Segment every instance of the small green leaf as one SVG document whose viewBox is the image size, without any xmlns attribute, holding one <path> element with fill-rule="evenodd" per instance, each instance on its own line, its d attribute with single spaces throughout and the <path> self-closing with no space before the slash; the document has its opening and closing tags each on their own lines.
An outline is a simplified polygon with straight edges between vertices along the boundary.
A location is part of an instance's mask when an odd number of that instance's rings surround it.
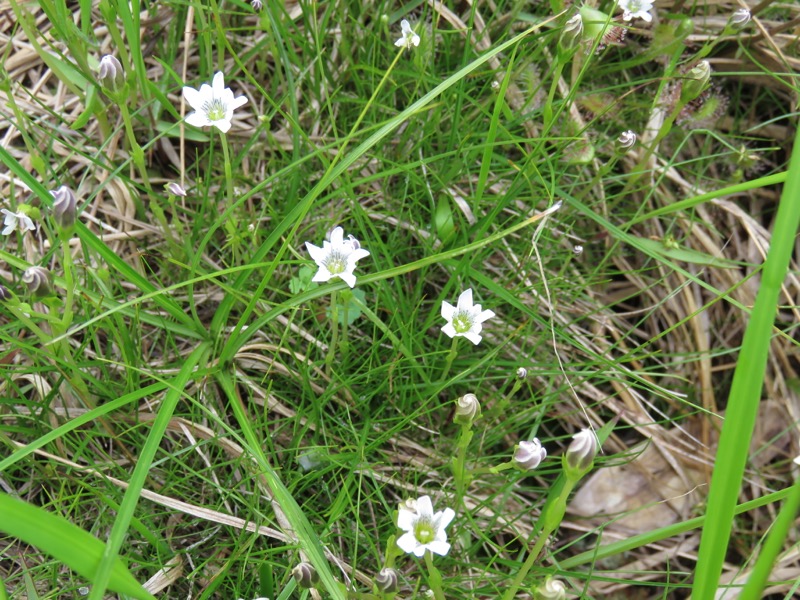
<svg viewBox="0 0 800 600">
<path fill-rule="evenodd" d="M 358 303 L 365 304 L 365 292 L 359 288 L 352 290 L 342 290 L 339 294 L 338 320 L 340 325 L 344 325 L 346 320 L 347 324 L 351 325 L 361 316 L 362 311 Z M 327 318 L 331 319 L 331 312 L 329 307 L 326 311 Z"/>
<path fill-rule="evenodd" d="M 434 217 L 434 222 L 438 238 L 445 244 L 452 238 L 455 232 L 455 224 L 449 200 L 442 195 L 437 203 L 436 209 Z"/>
<path fill-rule="evenodd" d="M 636 238 L 639 244 L 645 248 L 672 259 L 689 263 L 721 267 L 733 267 L 737 265 L 731 261 L 720 257 L 715 257 L 692 249 L 680 247 L 680 244 L 674 240 L 667 240 L 663 241 L 646 238 Z"/>
<path fill-rule="evenodd" d="M 309 266 L 302 266 L 299 270 L 297 275 L 290 280 L 289 287 L 292 294 L 298 294 L 310 289 L 313 289 L 319 285 L 311 280 L 315 271 Z"/>
<path fill-rule="evenodd" d="M 105 549 L 105 544 L 87 532 L 63 518 L 41 508 L 16 499 L 6 494 L 0 494 L 0 514 L 4 515 L 0 523 L 0 530 L 38 548 L 54 557 L 91 582 Z M 121 559 L 117 559 L 112 570 L 108 589 L 142 600 L 155 600 L 130 573 Z"/>
</svg>

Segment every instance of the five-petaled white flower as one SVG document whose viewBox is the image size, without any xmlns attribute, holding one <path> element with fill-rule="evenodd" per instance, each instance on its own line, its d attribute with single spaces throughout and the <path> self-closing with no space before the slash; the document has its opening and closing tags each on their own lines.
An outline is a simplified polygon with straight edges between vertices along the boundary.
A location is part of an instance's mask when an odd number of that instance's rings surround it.
<svg viewBox="0 0 800 600">
<path fill-rule="evenodd" d="M 412 46 L 418 47 L 420 43 L 420 36 L 415 33 L 411 28 L 410 23 L 404 19 L 401 22 L 401 37 L 395 41 L 395 46 L 400 47 L 406 46 L 405 47 L 410 50 Z"/>
<path fill-rule="evenodd" d="M 455 514 L 452 508 L 447 508 L 434 514 L 431 499 L 426 495 L 416 500 L 416 510 L 405 509 L 398 511 L 398 527 L 406 532 L 395 542 L 405 553 L 412 553 L 418 557 L 422 557 L 427 549 L 438 555 L 445 555 L 449 552 L 450 546 L 445 529 L 454 518 Z"/>
<path fill-rule="evenodd" d="M 306 248 L 313 259 L 320 268 L 311 280 L 317 282 L 326 282 L 334 278 L 339 277 L 352 288 L 356 285 L 356 278 L 353 274 L 357 261 L 370 255 L 369 251 L 361 248 L 359 243 L 351 234 L 345 241 L 342 227 L 337 227 L 332 230 L 329 241 L 324 241 L 322 249 L 306 241 Z"/>
<path fill-rule="evenodd" d="M 22 233 L 36 230 L 36 226 L 32 219 L 27 215 L 21 212 L 16 213 L 12 212 L 7 209 L 1 209 L 0 211 L 4 216 L 4 228 L 0 234 L 3 235 L 8 235 L 17 229 Z"/>
<path fill-rule="evenodd" d="M 652 17 L 649 12 L 653 7 L 653 2 L 650 0 L 619 0 L 618 6 L 623 9 L 623 20 L 628 21 L 632 20 L 634 18 L 640 18 L 648 22 L 652 22 Z"/>
<path fill-rule="evenodd" d="M 496 315 L 492 310 L 482 310 L 480 304 L 473 304 L 472 290 L 468 289 L 460 294 L 456 307 L 446 301 L 442 303 L 441 316 L 449 322 L 441 330 L 450 337 L 462 336 L 472 341 L 475 345 L 479 344 L 482 338 L 480 334 L 483 322 Z"/>
<path fill-rule="evenodd" d="M 199 90 L 187 86 L 183 88 L 183 96 L 194 111 L 186 117 L 186 122 L 196 127 L 215 126 L 225 134 L 230 128 L 234 110 L 248 102 L 245 96 L 234 97 L 232 90 L 224 86 L 224 76 L 222 72 L 217 72 L 213 77 L 212 85 L 202 84 Z"/>
</svg>

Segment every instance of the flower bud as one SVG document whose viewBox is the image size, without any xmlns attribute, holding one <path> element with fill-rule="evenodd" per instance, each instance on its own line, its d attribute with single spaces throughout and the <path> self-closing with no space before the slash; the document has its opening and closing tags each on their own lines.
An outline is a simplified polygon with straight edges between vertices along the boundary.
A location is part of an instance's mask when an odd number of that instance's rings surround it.
<svg viewBox="0 0 800 600">
<path fill-rule="evenodd" d="M 637 134 L 631 130 L 627 130 L 620 134 L 617 140 L 617 150 L 622 151 L 628 150 L 634 146 L 637 140 Z"/>
<path fill-rule="evenodd" d="M 584 29 L 582 17 L 580 13 L 576 13 L 573 17 L 566 21 L 558 42 L 558 49 L 560 54 L 565 58 L 570 56 L 576 52 L 580 45 Z"/>
<path fill-rule="evenodd" d="M 537 600 L 564 600 L 566 597 L 566 587 L 562 581 L 551 577 L 548 577 L 543 584 L 542 584 L 535 589 L 534 596 Z"/>
<path fill-rule="evenodd" d="M 98 82 L 108 90 L 116 94 L 121 92 L 125 83 L 125 76 L 123 67 L 117 58 L 112 55 L 106 55 L 101 58 L 98 73 Z"/>
<path fill-rule="evenodd" d="M 396 570 L 391 568 L 383 568 L 375 578 L 374 581 L 378 590 L 383 593 L 388 594 L 396 592 L 398 588 L 398 574 Z"/>
<path fill-rule="evenodd" d="M 259 12 L 263 9 L 263 5 L 261 0 L 251 0 L 251 5 L 253 9 L 255 12 Z"/>
<path fill-rule="evenodd" d="M 732 13 L 729 19 L 729 25 L 733 28 L 739 30 L 744 29 L 751 19 L 751 14 L 749 10 L 741 8 Z"/>
<path fill-rule="evenodd" d="M 29 268 L 23 273 L 22 280 L 26 285 L 29 292 L 33 297 L 40 298 L 54 295 L 52 276 L 48 270 L 42 267 L 35 266 Z"/>
<path fill-rule="evenodd" d="M 572 250 L 574 255 L 576 256 L 580 256 L 583 252 L 584 251 L 584 247 L 583 246 L 578 244 L 578 245 L 573 246 Z"/>
<path fill-rule="evenodd" d="M 711 71 L 710 65 L 707 60 L 702 60 L 686 74 L 686 78 L 683 83 L 681 94 L 681 101 L 685 103 L 695 99 L 705 90 L 709 83 Z"/>
<path fill-rule="evenodd" d="M 13 297 L 12 296 L 11 292 L 4 286 L 0 284 L 0 301 L 6 301 Z"/>
<path fill-rule="evenodd" d="M 73 192 L 66 186 L 62 185 L 57 189 L 50 192 L 54 199 L 53 208 L 53 218 L 57 225 L 62 229 L 67 230 L 73 227 L 76 220 L 77 208 L 76 198 Z"/>
<path fill-rule="evenodd" d="M 295 567 L 292 571 L 292 574 L 300 587 L 305 589 L 309 589 L 315 586 L 315 584 L 319 581 L 319 577 L 314 567 L 310 563 L 302 562 Z"/>
<path fill-rule="evenodd" d="M 481 408 L 477 396 L 471 393 L 463 396 L 457 399 L 456 404 L 457 404 L 454 417 L 454 423 L 462 425 L 471 425 L 475 420 L 481 416 Z"/>
<path fill-rule="evenodd" d="M 593 462 L 598 450 L 598 444 L 594 433 L 589 429 L 584 429 L 573 437 L 573 440 L 563 457 L 563 464 L 567 477 L 578 480 L 591 470 Z"/>
<path fill-rule="evenodd" d="M 187 193 L 185 189 L 179 184 L 175 182 L 171 182 L 166 185 L 166 191 L 170 194 L 181 197 L 186 197 Z"/>
<path fill-rule="evenodd" d="M 524 367 L 519 367 L 516 372 L 516 377 L 519 379 L 523 379 L 527 378 L 528 374 L 528 370 Z"/>
<path fill-rule="evenodd" d="M 529 471 L 538 467 L 540 463 L 544 460 L 547 454 L 545 449 L 541 444 L 537 437 L 530 441 L 522 441 L 515 446 L 514 455 L 514 464 L 520 471 Z"/>
</svg>

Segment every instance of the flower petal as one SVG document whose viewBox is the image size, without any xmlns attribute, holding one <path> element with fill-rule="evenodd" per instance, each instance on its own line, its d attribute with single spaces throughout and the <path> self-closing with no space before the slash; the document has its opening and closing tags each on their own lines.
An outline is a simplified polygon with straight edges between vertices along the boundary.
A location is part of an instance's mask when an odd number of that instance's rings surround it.
<svg viewBox="0 0 800 600">
<path fill-rule="evenodd" d="M 332 274 L 328 270 L 327 268 L 321 266 L 317 272 L 312 279 L 312 281 L 317 282 L 327 282 L 332 278 Z"/>
<path fill-rule="evenodd" d="M 444 541 L 434 541 L 425 545 L 424 548 L 436 554 L 443 556 L 449 552 L 451 545 Z"/>
<path fill-rule="evenodd" d="M 456 313 L 456 307 L 443 300 L 441 308 L 441 316 L 448 321 L 452 321 L 452 320 Z"/>
<path fill-rule="evenodd" d="M 214 76 L 212 82 L 212 87 L 215 98 L 222 98 L 223 92 L 225 90 L 224 79 L 224 74 L 219 70 Z"/>
<path fill-rule="evenodd" d="M 199 91 L 193 88 L 187 86 L 183 88 L 183 95 L 186 101 L 194 110 L 198 110 L 201 108 L 203 101 L 201 94 Z"/>
<path fill-rule="evenodd" d="M 469 311 L 473 306 L 473 293 L 471 288 L 469 288 L 460 294 L 457 305 L 459 311 Z"/>
<path fill-rule="evenodd" d="M 198 127 L 202 127 L 207 126 L 211 124 L 204 113 L 198 111 L 191 113 L 186 117 L 185 122 L 193 126 Z"/>
<path fill-rule="evenodd" d="M 399 538 L 396 541 L 397 546 L 402 550 L 407 553 L 411 553 L 416 551 L 418 544 L 413 532 L 409 531 L 403 535 Z"/>
<path fill-rule="evenodd" d="M 481 342 L 482 338 L 482 336 L 481 336 L 471 330 L 462 335 L 472 342 L 473 344 L 477 345 Z"/>
<path fill-rule="evenodd" d="M 416 519 L 416 513 L 408 510 L 400 510 L 398 513 L 397 522 L 397 526 L 401 529 L 408 532 L 413 532 L 414 526 Z"/>
<path fill-rule="evenodd" d="M 231 126 L 231 122 L 228 120 L 217 120 L 210 123 L 215 126 L 224 133 L 226 133 L 230 130 Z"/>
<path fill-rule="evenodd" d="M 337 226 L 331 231 L 330 238 L 330 242 L 333 247 L 337 247 L 343 245 L 343 228 Z"/>
<path fill-rule="evenodd" d="M 235 98 L 230 102 L 229 101 L 228 105 L 232 111 L 242 106 L 248 102 L 248 98 L 245 96 L 240 96 Z"/>
<path fill-rule="evenodd" d="M 432 520 L 433 516 L 433 511 L 432 502 L 429 496 L 426 495 L 421 497 L 417 500 L 417 513 L 420 517 L 425 518 Z"/>
<path fill-rule="evenodd" d="M 441 328 L 442 332 L 449 336 L 451 338 L 455 337 L 456 336 L 456 332 L 454 327 L 452 323 L 447 323 L 446 325 Z"/>
<path fill-rule="evenodd" d="M 448 507 L 443 512 L 437 513 L 438 517 L 437 523 L 439 531 L 443 532 L 446 527 L 451 523 L 455 516 L 455 511 Z"/>
<path fill-rule="evenodd" d="M 356 277 L 350 272 L 343 272 L 338 274 L 338 275 L 350 288 L 354 288 L 356 281 Z"/>
<path fill-rule="evenodd" d="M 475 316 L 475 322 L 482 323 L 487 320 L 496 316 L 494 312 L 490 310 L 484 310 Z"/>
<path fill-rule="evenodd" d="M 316 246 L 308 242 L 305 242 L 306 248 L 312 259 L 318 262 L 322 261 L 327 255 L 324 249 Z"/>
</svg>

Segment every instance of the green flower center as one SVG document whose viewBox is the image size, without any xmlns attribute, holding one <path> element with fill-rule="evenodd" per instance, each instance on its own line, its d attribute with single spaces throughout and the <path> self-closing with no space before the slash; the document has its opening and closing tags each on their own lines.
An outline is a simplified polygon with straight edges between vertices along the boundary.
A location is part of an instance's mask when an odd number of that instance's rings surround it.
<svg viewBox="0 0 800 600">
<path fill-rule="evenodd" d="M 461 334 L 466 333 L 472 328 L 473 322 L 471 315 L 467 312 L 458 312 L 453 316 L 452 324 L 456 332 Z"/>
<path fill-rule="evenodd" d="M 346 270 L 347 262 L 345 256 L 333 251 L 325 261 L 325 266 L 332 275 L 341 274 Z"/>
<path fill-rule="evenodd" d="M 215 121 L 224 120 L 226 115 L 225 104 L 219 99 L 214 99 L 204 104 L 203 109 L 210 121 Z"/>
<path fill-rule="evenodd" d="M 436 534 L 434 527 L 430 521 L 420 519 L 415 525 L 414 534 L 417 541 L 421 544 L 429 544 L 435 540 Z"/>
</svg>

